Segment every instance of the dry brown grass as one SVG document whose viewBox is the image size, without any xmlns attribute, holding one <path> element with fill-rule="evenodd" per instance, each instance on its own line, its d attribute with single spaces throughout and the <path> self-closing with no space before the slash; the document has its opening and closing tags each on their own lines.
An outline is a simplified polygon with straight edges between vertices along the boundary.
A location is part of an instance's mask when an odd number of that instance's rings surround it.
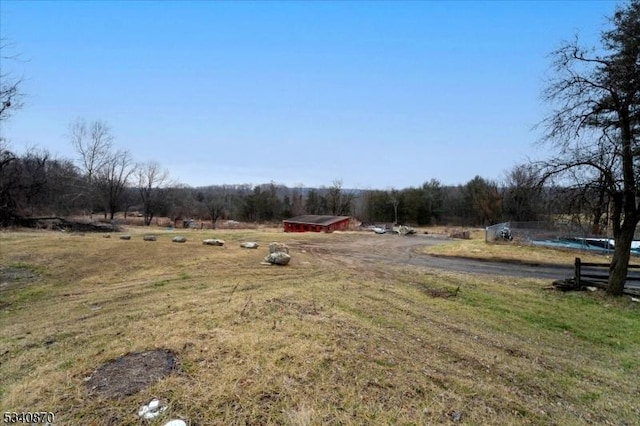
<svg viewBox="0 0 640 426">
<path fill-rule="evenodd" d="M 0 408 L 11 411 L 54 410 L 59 425 L 138 425 L 137 408 L 156 396 L 168 404 L 168 411 L 153 425 L 178 416 L 195 425 L 228 424 L 442 424 L 458 419 L 461 424 L 633 424 L 640 416 L 639 382 L 640 368 L 640 307 L 627 298 L 611 299 L 599 294 L 564 294 L 544 290 L 547 282 L 509 278 L 481 278 L 413 267 L 383 267 L 333 262 L 317 252 L 295 252 L 288 268 L 260 266 L 266 250 L 241 250 L 237 244 L 242 240 L 299 242 L 312 237 L 317 244 L 336 235 L 285 234 L 272 231 L 183 232 L 190 240 L 184 244 L 170 243 L 171 234 L 156 229 L 158 242 L 142 242 L 141 230 L 135 230 L 131 242 L 94 235 L 77 236 L 43 232 L 0 233 L 3 266 L 33 270 L 41 278 L 14 282 L 0 291 Z M 165 347 L 178 354 L 179 370 L 137 394 L 112 401 L 88 395 L 83 382 L 100 364 L 129 352 Z M 227 240 L 227 248 L 202 246 L 201 238 L 218 237 Z"/>
<path fill-rule="evenodd" d="M 470 240 L 455 240 L 455 243 L 425 248 L 421 251 L 426 254 L 499 261 L 572 265 L 576 257 L 580 257 L 582 261 L 606 263 L 611 261 L 611 255 L 568 249 L 538 247 L 520 242 L 485 242 L 484 230 L 472 230 Z M 632 256 L 631 264 L 640 264 L 640 258 Z"/>
</svg>

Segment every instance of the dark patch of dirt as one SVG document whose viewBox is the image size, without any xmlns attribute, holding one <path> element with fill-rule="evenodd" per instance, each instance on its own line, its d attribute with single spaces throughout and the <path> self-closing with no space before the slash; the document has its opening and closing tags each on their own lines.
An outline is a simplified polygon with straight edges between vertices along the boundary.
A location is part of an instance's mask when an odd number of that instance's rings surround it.
<svg viewBox="0 0 640 426">
<path fill-rule="evenodd" d="M 423 290 L 431 297 L 436 298 L 447 298 L 456 297 L 458 293 L 459 289 L 459 286 L 458 288 L 454 290 L 442 289 L 427 289 Z"/>
<path fill-rule="evenodd" d="M 177 360 L 175 355 L 172 351 L 165 349 L 157 349 L 149 351 L 129 353 L 107 362 L 96 369 L 86 381 L 85 386 L 90 394 L 108 398 L 115 399 L 134 394 L 142 390 L 151 384 L 170 374 L 176 367 Z"/>
<path fill-rule="evenodd" d="M 15 287 L 20 284 L 32 282 L 37 280 L 41 277 L 39 274 L 26 268 L 6 267 L 0 265 L 0 291 L 7 290 Z"/>
<path fill-rule="evenodd" d="M 61 231 L 78 233 L 87 232 L 118 232 L 118 227 L 110 223 L 97 222 L 75 221 L 57 217 L 37 217 L 35 218 L 16 218 L 13 225 L 28 228 L 56 230 Z"/>
</svg>

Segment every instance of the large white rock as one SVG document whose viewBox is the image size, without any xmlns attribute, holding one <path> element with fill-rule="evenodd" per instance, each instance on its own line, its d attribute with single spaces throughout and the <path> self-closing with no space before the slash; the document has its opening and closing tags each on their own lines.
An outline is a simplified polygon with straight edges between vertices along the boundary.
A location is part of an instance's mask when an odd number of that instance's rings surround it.
<svg viewBox="0 0 640 426">
<path fill-rule="evenodd" d="M 154 235 L 144 235 L 143 240 L 146 241 L 156 241 L 157 239 L 158 238 Z"/>
<path fill-rule="evenodd" d="M 207 239 L 203 240 L 203 245 L 222 246 L 224 246 L 225 242 L 224 240 L 218 239 Z"/>
<path fill-rule="evenodd" d="M 179 243 L 185 243 L 187 241 L 186 237 L 182 236 L 175 236 L 172 238 L 172 242 Z"/>
<path fill-rule="evenodd" d="M 269 253 L 272 254 L 270 253 L 282 252 L 288 254 L 289 252 L 289 247 L 285 244 L 283 243 L 273 242 L 269 244 Z"/>
<path fill-rule="evenodd" d="M 241 249 L 242 248 L 252 249 L 256 249 L 259 247 L 258 243 L 254 242 L 244 242 L 240 244 Z"/>
<path fill-rule="evenodd" d="M 271 264 L 282 265 L 282 266 L 286 265 L 290 262 L 291 258 L 292 257 L 288 254 L 284 252 L 274 252 L 269 254 L 264 258 L 265 262 L 267 262 Z"/>
</svg>

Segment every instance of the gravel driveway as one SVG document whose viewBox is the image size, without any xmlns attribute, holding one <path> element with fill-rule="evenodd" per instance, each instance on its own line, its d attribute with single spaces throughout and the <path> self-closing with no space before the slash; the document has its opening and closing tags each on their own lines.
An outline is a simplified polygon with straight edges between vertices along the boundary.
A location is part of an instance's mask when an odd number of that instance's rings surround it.
<svg viewBox="0 0 640 426">
<path fill-rule="evenodd" d="M 420 253 L 419 248 L 449 243 L 453 241 L 443 236 L 417 235 L 403 237 L 393 234 L 378 235 L 366 233 L 354 234 L 334 234 L 336 238 L 317 240 L 310 237 L 308 241 L 300 241 L 289 244 L 293 247 L 313 253 L 319 256 L 347 263 L 379 264 L 405 264 L 465 273 L 535 278 L 554 280 L 567 278 L 573 276 L 573 265 L 538 264 L 534 265 L 477 260 L 464 258 L 435 256 Z"/>
<path fill-rule="evenodd" d="M 573 277 L 574 271 L 573 265 L 546 264 L 542 263 L 530 264 L 519 262 L 500 262 L 457 257 L 450 257 L 424 254 L 420 252 L 420 248 L 449 243 L 454 241 L 445 236 L 429 235 L 415 235 L 402 237 L 395 234 L 354 233 L 342 234 L 335 233 L 329 238 L 320 240 L 311 236 L 306 240 L 290 243 L 292 247 L 317 255 L 319 259 L 329 262 L 339 262 L 369 269 L 379 269 L 381 265 L 409 265 L 472 274 L 480 274 L 492 276 L 507 276 L 540 279 L 554 281 Z M 633 273 L 637 278 L 627 283 L 626 288 L 634 294 L 640 295 L 640 275 Z"/>
</svg>

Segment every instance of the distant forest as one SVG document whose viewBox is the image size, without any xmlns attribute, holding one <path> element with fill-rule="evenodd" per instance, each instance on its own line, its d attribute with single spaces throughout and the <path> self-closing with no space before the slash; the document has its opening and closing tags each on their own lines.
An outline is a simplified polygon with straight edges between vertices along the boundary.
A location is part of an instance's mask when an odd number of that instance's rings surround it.
<svg viewBox="0 0 640 426">
<path fill-rule="evenodd" d="M 391 190 L 343 188 L 341 181 L 334 181 L 331 186 L 315 188 L 289 187 L 275 183 L 192 187 L 171 182 L 168 173 L 156 163 L 134 164 L 125 152 L 114 152 L 108 145 L 101 155 L 75 162 L 69 159 L 52 158 L 46 151 L 31 150 L 19 156 L 5 147 L 0 150 L 0 221 L 4 227 L 19 223 L 21 218 L 49 216 L 90 215 L 107 220 L 130 215 L 143 216 L 145 224 L 151 225 L 157 217 L 185 218 L 206 221 L 233 220 L 248 222 L 276 222 L 289 217 L 308 214 L 349 215 L 364 223 L 398 223 L 416 226 L 439 225 L 484 226 L 505 221 L 548 221 L 558 217 L 568 219 L 594 235 L 601 233 L 607 225 L 608 199 L 598 187 L 542 186 L 540 177 L 532 165 L 520 165 L 507 172 L 503 181 L 499 182 L 477 176 L 464 185 L 446 186 L 434 178 L 418 186 Z"/>
</svg>

